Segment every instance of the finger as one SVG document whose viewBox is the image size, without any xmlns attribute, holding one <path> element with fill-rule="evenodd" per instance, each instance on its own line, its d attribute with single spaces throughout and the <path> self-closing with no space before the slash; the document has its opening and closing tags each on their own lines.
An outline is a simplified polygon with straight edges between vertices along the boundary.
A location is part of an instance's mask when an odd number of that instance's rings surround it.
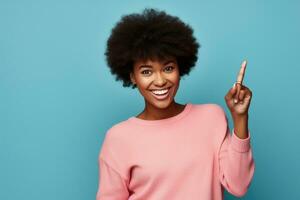
<svg viewBox="0 0 300 200">
<path fill-rule="evenodd" d="M 235 95 L 237 90 L 236 89 L 236 84 L 234 83 L 232 88 L 230 89 L 225 97 L 226 100 L 230 100 L 234 98 Z"/>
<path fill-rule="evenodd" d="M 242 83 L 243 81 L 246 68 L 247 62 L 248 61 L 244 60 L 241 66 L 237 79 L 237 83 L 243 84 Z"/>
<path fill-rule="evenodd" d="M 247 86 L 243 85 L 242 86 L 242 90 L 246 91 L 245 92 L 245 96 L 249 95 L 251 97 L 252 96 L 252 92 Z"/>
<path fill-rule="evenodd" d="M 238 103 L 239 97 L 240 92 L 242 85 L 238 83 L 234 84 L 236 85 L 236 91 L 237 89 L 234 99 L 234 103 Z"/>
<path fill-rule="evenodd" d="M 243 100 L 245 96 L 245 92 L 246 94 L 245 90 L 240 90 L 239 96 L 239 100 L 242 101 L 243 101 Z"/>
<path fill-rule="evenodd" d="M 252 96 L 250 94 L 246 94 L 244 100 L 244 101 L 247 105 L 250 104 L 251 98 Z"/>
<path fill-rule="evenodd" d="M 249 104 L 252 98 L 252 91 L 248 88 L 245 86 L 243 86 L 243 90 L 245 90 L 245 93 L 244 102 L 246 102 L 246 104 Z"/>
<path fill-rule="evenodd" d="M 246 93 L 245 90 L 240 90 L 239 96 L 239 100 L 240 104 L 242 104 L 244 100 L 245 94 Z"/>
<path fill-rule="evenodd" d="M 231 87 L 230 92 L 231 97 L 232 97 L 236 94 L 237 90 L 236 82 L 235 84 L 234 82 L 232 89 Z"/>
</svg>

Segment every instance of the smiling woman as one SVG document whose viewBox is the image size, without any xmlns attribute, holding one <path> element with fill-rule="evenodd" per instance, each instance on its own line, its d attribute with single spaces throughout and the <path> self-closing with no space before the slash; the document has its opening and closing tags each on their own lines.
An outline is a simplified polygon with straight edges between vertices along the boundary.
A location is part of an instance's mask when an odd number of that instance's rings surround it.
<svg viewBox="0 0 300 200">
<path fill-rule="evenodd" d="M 169 15 L 163 11 L 152 9 L 146 9 L 140 14 L 132 14 L 123 16 L 113 29 L 107 43 L 106 58 L 112 74 L 116 74 L 116 80 L 122 80 L 124 87 L 138 88 L 145 101 L 145 107 L 141 113 L 115 125 L 108 130 L 98 157 L 99 167 L 99 186 L 96 196 L 96 200 L 142 200 L 180 200 L 184 199 L 193 200 L 222 200 L 224 189 L 239 197 L 245 195 L 252 179 L 255 167 L 250 144 L 250 133 L 247 126 L 247 115 L 251 97 L 251 91 L 241 83 L 245 72 L 246 62 L 244 62 L 238 77 L 238 85 L 229 90 L 225 98 L 234 120 L 234 130 L 232 134 L 228 126 L 227 117 L 221 106 L 214 104 L 180 104 L 175 101 L 175 97 L 180 84 L 181 77 L 188 74 L 196 64 L 199 45 L 194 37 L 192 28 L 177 17 Z"/>
<path fill-rule="evenodd" d="M 183 110 L 184 106 L 174 101 L 181 77 L 188 74 L 195 65 L 197 58 L 198 49 L 200 46 L 193 34 L 193 29 L 187 24 L 181 21 L 178 17 L 169 15 L 163 11 L 159 11 L 154 9 L 145 9 L 142 14 L 132 14 L 123 16 L 113 29 L 111 34 L 107 42 L 106 59 L 111 72 L 116 75 L 116 80 L 121 80 L 124 87 L 132 86 L 132 88 L 138 88 L 145 101 L 145 108 L 137 117 L 151 120 L 168 118 L 175 115 Z M 151 90 L 161 90 L 167 88 L 171 89 L 163 96 L 159 95 Z"/>
<path fill-rule="evenodd" d="M 180 80 L 179 69 L 176 58 L 169 58 L 164 60 L 157 60 L 137 61 L 134 63 L 133 70 L 130 75 L 132 82 L 138 86 L 140 92 L 143 96 L 145 100 L 146 108 L 138 117 L 145 119 L 155 119 L 159 113 L 157 111 L 154 111 L 154 118 L 153 115 L 153 108 L 150 107 L 155 107 L 161 109 L 166 108 L 173 104 L 178 105 L 174 102 L 174 98 L 178 89 Z M 172 113 L 169 113 L 164 110 L 162 114 L 162 111 L 159 118 L 164 118 L 172 116 Z"/>
</svg>

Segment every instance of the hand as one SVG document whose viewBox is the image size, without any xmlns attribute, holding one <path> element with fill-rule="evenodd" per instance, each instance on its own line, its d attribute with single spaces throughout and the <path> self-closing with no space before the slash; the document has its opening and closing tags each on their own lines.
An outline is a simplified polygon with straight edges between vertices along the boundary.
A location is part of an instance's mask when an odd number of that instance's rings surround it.
<svg viewBox="0 0 300 200">
<path fill-rule="evenodd" d="M 251 90 L 242 84 L 244 76 L 247 63 L 248 62 L 244 61 L 241 66 L 240 71 L 238 75 L 236 83 L 234 83 L 233 87 L 229 90 L 225 97 L 225 100 L 228 107 L 233 117 L 247 116 L 248 115 L 248 111 L 250 104 L 252 96 L 252 94 Z"/>
</svg>

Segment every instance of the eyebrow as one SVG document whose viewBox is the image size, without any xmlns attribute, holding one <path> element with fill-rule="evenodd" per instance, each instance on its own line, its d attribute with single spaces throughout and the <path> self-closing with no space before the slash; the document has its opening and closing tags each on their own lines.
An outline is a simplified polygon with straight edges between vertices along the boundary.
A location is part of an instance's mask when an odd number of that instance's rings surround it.
<svg viewBox="0 0 300 200">
<path fill-rule="evenodd" d="M 146 65 L 141 65 L 140 64 L 139 69 L 144 68 L 152 68 L 152 65 L 150 65 L 144 64 Z M 165 65 L 173 62 L 174 64 L 175 62 L 175 60 L 168 60 L 163 63 Z"/>
</svg>

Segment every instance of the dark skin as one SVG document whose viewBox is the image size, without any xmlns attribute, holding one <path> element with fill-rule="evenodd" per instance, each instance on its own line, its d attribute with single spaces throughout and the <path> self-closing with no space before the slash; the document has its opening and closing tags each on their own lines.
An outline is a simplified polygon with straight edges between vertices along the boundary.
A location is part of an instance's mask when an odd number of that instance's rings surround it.
<svg viewBox="0 0 300 200">
<path fill-rule="evenodd" d="M 144 98 L 145 104 L 144 110 L 135 117 L 146 120 L 156 120 L 163 119 L 175 116 L 183 111 L 185 107 L 185 105 L 180 104 L 175 101 L 175 96 L 180 84 L 180 80 L 179 69 L 176 58 L 170 57 L 163 60 L 154 59 L 142 60 L 138 60 L 134 62 L 133 71 L 130 75 L 131 80 L 133 84 L 136 84 L 139 91 Z M 247 62 L 245 60 L 241 66 L 236 82 L 233 87 L 229 90 L 225 96 L 225 100 L 228 108 L 230 110 L 234 125 L 234 132 L 239 138 L 244 139 L 248 137 L 248 110 L 250 105 L 252 94 L 251 90 L 242 84 L 245 72 Z M 168 96 L 162 100 L 156 99 L 151 90 L 157 90 L 168 89 L 169 89 Z"/>
<path fill-rule="evenodd" d="M 135 117 L 146 120 L 153 120 L 169 118 L 170 117 L 175 116 L 183 111 L 185 107 L 185 105 L 179 104 L 175 102 L 171 105 L 175 106 L 171 110 L 170 108 L 166 110 L 162 113 L 161 114 L 161 109 L 151 108 L 145 109 L 139 114 Z M 148 117 L 146 116 L 150 116 L 150 117 Z M 151 116 L 155 116 L 153 117 L 151 117 Z M 151 114 L 146 114 L 149 113 Z"/>
<path fill-rule="evenodd" d="M 155 120 L 168 118 L 176 115 L 180 113 L 184 109 L 185 105 L 180 104 L 176 102 L 174 98 L 179 87 L 180 80 L 179 71 L 177 61 L 174 57 L 170 57 L 162 61 L 156 59 L 144 61 L 139 60 L 134 63 L 134 69 L 130 76 L 133 84 L 137 84 L 137 87 L 144 98 L 145 103 L 145 107 L 143 111 L 136 117 L 147 120 Z M 151 90 L 157 89 L 161 89 L 163 88 L 169 88 L 169 95 L 167 99 L 163 100 L 157 100 L 152 94 Z"/>
<path fill-rule="evenodd" d="M 247 61 L 244 61 L 241 65 L 241 67 L 237 77 L 237 80 L 233 87 L 229 90 L 225 96 L 225 100 L 228 108 L 230 110 L 233 121 L 234 126 L 234 130 L 236 134 L 239 138 L 244 139 L 248 137 L 248 112 L 250 105 L 252 96 L 252 92 L 249 88 L 244 85 L 243 84 L 243 80 L 247 64 Z"/>
</svg>

